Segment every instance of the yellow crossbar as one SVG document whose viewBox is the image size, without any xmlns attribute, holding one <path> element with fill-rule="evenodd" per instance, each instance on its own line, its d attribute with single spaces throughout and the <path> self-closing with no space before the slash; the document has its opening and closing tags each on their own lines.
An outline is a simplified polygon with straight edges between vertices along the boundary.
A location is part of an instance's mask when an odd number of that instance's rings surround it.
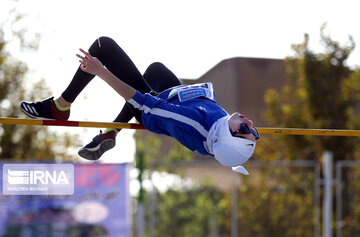
<svg viewBox="0 0 360 237">
<path fill-rule="evenodd" d="M 257 128 L 258 132 L 261 134 L 277 134 L 298 135 L 304 135 L 323 136 L 360 136 L 360 130 L 348 130 L 328 129 L 311 129 L 291 128 Z"/>
<path fill-rule="evenodd" d="M 30 119 L 8 118 L 0 118 L 0 124 L 13 124 L 30 125 L 53 126 L 59 126 L 82 127 L 105 128 L 133 129 L 145 129 L 142 125 L 134 123 L 125 123 L 103 122 L 74 121 L 47 120 Z M 276 128 L 262 127 L 258 127 L 259 134 L 275 134 L 298 135 L 302 135 L 325 136 L 360 136 L 360 130 L 349 130 L 327 129 L 313 129 L 291 128 Z"/>
<path fill-rule="evenodd" d="M 98 122 L 76 121 L 71 121 L 49 120 L 28 119 L 10 118 L 0 118 L 0 124 L 11 124 L 32 125 L 53 126 L 57 126 L 78 127 L 83 127 L 104 128 L 109 128 L 130 129 L 145 129 L 142 125 L 133 123 L 125 123 L 103 122 Z"/>
</svg>

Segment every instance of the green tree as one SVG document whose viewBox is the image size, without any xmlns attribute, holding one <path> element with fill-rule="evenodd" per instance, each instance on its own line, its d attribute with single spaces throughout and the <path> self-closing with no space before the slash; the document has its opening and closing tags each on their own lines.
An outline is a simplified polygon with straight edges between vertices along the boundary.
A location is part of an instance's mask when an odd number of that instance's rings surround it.
<svg viewBox="0 0 360 237">
<path fill-rule="evenodd" d="M 145 198 L 145 205 L 147 212 L 146 219 L 155 218 L 155 236 L 207 236 L 216 235 L 216 233 L 230 233 L 229 225 L 225 222 L 230 218 L 225 216 L 230 214 L 226 211 L 229 195 L 218 190 L 209 180 L 203 183 L 197 183 L 187 184 L 183 173 L 186 163 L 193 161 L 193 152 L 183 146 L 173 139 L 166 140 L 167 144 L 162 144 L 159 137 L 147 132 L 138 131 L 135 133 L 136 143 L 136 151 L 138 155 L 141 151 L 144 155 L 145 170 L 143 178 L 147 179 L 151 179 L 149 170 L 161 172 L 161 171 L 177 175 L 181 183 L 163 192 L 159 192 L 155 186 L 156 198 L 156 207 L 154 213 L 149 213 L 149 199 Z"/>
<path fill-rule="evenodd" d="M 147 131 L 136 131 L 134 135 L 136 142 L 136 152 L 138 155 L 141 151 L 144 155 L 144 165 L 147 169 L 156 167 L 156 170 L 160 171 L 164 171 L 173 173 L 182 174 L 182 170 L 178 164 L 181 163 L 183 164 L 192 162 L 194 158 L 192 151 L 186 148 L 178 142 L 173 138 L 169 137 L 165 140 L 160 138 L 161 135 L 157 135 L 151 134 Z M 161 143 L 165 141 L 165 143 Z"/>
<path fill-rule="evenodd" d="M 45 127 L 17 125 L 6 125 L 2 124 L 0 127 L 0 159 L 10 159 L 14 161 L 19 161 L 24 159 L 35 160 L 47 160 L 57 158 L 64 160 L 72 160 L 71 155 L 68 154 L 68 147 L 77 143 L 74 137 L 67 133 L 59 135 Z M 14 58 L 6 49 L 8 43 L 5 39 L 5 32 L 0 27 L 0 117 L 19 117 L 24 116 L 20 111 L 19 106 L 20 102 L 26 98 L 26 100 L 36 100 L 40 98 L 48 97 L 50 93 L 43 80 L 34 84 L 28 89 L 25 84 L 28 68 L 25 63 Z M 23 28 L 21 31 L 10 32 L 12 40 L 19 39 L 21 48 L 36 50 L 36 45 L 25 39 Z M 16 25 L 16 22 L 11 23 Z"/>
<path fill-rule="evenodd" d="M 268 106 L 265 117 L 271 126 L 284 127 L 316 128 L 321 129 L 356 129 L 360 128 L 359 118 L 354 113 L 354 106 L 359 102 L 360 96 L 360 69 L 351 70 L 347 65 L 346 61 L 355 47 L 355 43 L 350 36 L 349 41 L 346 46 L 342 46 L 337 42 L 332 40 L 329 36 L 325 34 L 325 24 L 321 29 L 321 40 L 325 48 L 325 53 L 314 53 L 309 48 L 309 36 L 305 35 L 304 43 L 292 46 L 296 56 L 286 59 L 288 76 L 287 77 L 287 83 L 283 88 L 281 92 L 271 89 L 266 93 L 265 100 Z M 333 152 L 335 160 L 346 159 L 354 159 L 354 154 L 358 138 L 349 137 L 276 136 L 277 143 L 282 145 L 285 156 L 294 159 L 300 157 L 303 159 L 313 159 L 320 156 L 325 149 Z"/>
<path fill-rule="evenodd" d="M 347 177 L 346 189 L 344 188 L 342 193 L 344 200 L 345 198 L 343 207 L 346 207 L 346 213 L 343 212 L 342 221 L 342 236 L 346 237 L 349 236 L 358 236 L 360 232 L 360 208 L 359 204 L 360 196 L 359 197 L 360 189 L 360 185 L 358 181 L 360 177 L 360 171 L 359 167 L 348 167 L 342 171 L 345 173 L 346 172 Z"/>
<path fill-rule="evenodd" d="M 238 205 L 238 214 L 239 236 L 255 236 L 259 237 L 274 236 L 293 237 L 314 236 L 315 218 L 316 211 L 314 208 L 315 199 L 314 188 L 315 179 L 313 169 L 301 167 L 274 167 L 265 164 L 258 168 L 256 174 L 251 174 L 257 177 L 246 177 L 242 179 L 243 181 L 239 188 L 238 193 L 239 200 Z"/>
<path fill-rule="evenodd" d="M 325 49 L 325 53 L 315 53 L 309 49 L 309 37 L 306 33 L 303 43 L 293 46 L 295 55 L 286 59 L 287 71 L 287 82 L 280 92 L 273 89 L 268 90 L 265 96 L 265 100 L 268 106 L 265 117 L 270 126 L 285 127 L 340 129 L 360 129 L 359 117 L 354 112 L 355 106 L 359 103 L 360 89 L 360 70 L 356 68 L 352 69 L 347 65 L 346 61 L 355 48 L 355 43 L 350 36 L 349 41 L 343 46 L 333 40 L 325 32 L 327 25 L 323 25 L 320 32 L 321 40 Z M 359 159 L 359 139 L 355 137 L 340 137 L 276 135 L 278 136 L 264 136 L 256 152 L 257 156 L 265 160 L 294 160 L 302 159 L 315 160 L 319 159 L 325 150 L 332 151 L 335 160 L 350 160 Z M 269 212 L 270 217 L 279 216 L 286 217 L 281 222 L 282 226 L 279 230 L 288 228 L 287 233 L 275 235 L 277 236 L 302 236 L 306 236 L 305 230 L 309 227 L 309 217 L 304 216 L 290 215 L 286 206 L 278 206 L 276 213 Z M 309 200 L 305 192 L 297 192 L 289 199 L 280 201 L 297 207 L 297 213 L 306 213 L 308 208 L 313 208 L 310 202 L 304 200 Z M 274 175 L 268 182 L 274 182 L 278 184 L 285 182 L 290 186 L 305 182 L 309 184 L 314 181 L 301 178 L 297 172 L 289 172 L 285 180 L 273 179 Z M 343 192 L 343 214 L 346 220 L 352 211 L 352 207 L 348 205 L 354 193 Z M 263 189 L 249 181 L 246 185 L 248 189 L 256 189 L 259 195 L 273 196 L 268 189 Z M 348 186 L 349 177 L 344 175 L 345 190 L 356 186 Z M 305 228 L 300 229 L 291 227 L 294 222 Z M 353 212 L 353 220 L 359 220 L 358 212 Z M 260 204 L 264 207 L 270 206 L 266 201 Z M 311 206 L 300 205 L 302 201 L 303 201 Z M 256 193 L 249 195 L 255 199 Z M 262 215 L 258 215 L 259 221 Z M 250 212 L 245 212 L 250 215 Z"/>
<path fill-rule="evenodd" d="M 175 237 L 192 236 L 209 236 L 216 235 L 216 233 L 224 232 L 223 227 L 224 218 L 222 218 L 226 213 L 226 205 L 221 204 L 227 197 L 215 187 L 209 183 L 205 183 L 179 190 L 175 188 L 170 189 L 163 193 L 157 192 L 157 202 L 158 204 L 155 213 L 156 214 L 150 218 L 155 218 L 156 224 L 155 236 L 171 236 Z"/>
</svg>

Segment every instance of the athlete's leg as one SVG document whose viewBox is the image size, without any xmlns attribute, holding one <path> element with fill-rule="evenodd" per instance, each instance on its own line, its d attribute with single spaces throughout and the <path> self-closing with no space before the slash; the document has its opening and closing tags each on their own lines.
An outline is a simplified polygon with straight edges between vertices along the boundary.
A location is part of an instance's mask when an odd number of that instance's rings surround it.
<svg viewBox="0 0 360 237">
<path fill-rule="evenodd" d="M 89 51 L 92 56 L 96 57 L 116 76 L 123 81 L 142 93 L 150 92 L 151 89 L 142 76 L 134 64 L 128 56 L 115 41 L 107 37 L 100 37 L 90 46 Z M 69 111 L 71 105 L 79 94 L 94 77 L 94 76 L 85 72 L 84 73 L 79 67 L 73 78 L 68 86 L 59 98 L 56 101 L 52 98 L 36 103 L 22 102 L 20 107 L 28 116 L 35 118 L 45 118 L 67 120 L 71 111 Z M 129 119 L 129 115 L 126 113 L 122 119 L 125 123 Z"/>
<path fill-rule="evenodd" d="M 163 91 L 172 87 L 180 85 L 181 83 L 177 77 L 166 67 L 161 63 L 157 62 L 156 63 L 152 63 L 147 69 L 144 74 L 143 77 L 152 90 L 152 92 L 159 93 Z M 126 104 L 128 108 L 139 122 L 141 123 L 141 111 L 137 109 L 136 109 L 131 105 L 127 102 Z M 120 115 L 121 115 L 123 111 L 119 114 Z"/>
<path fill-rule="evenodd" d="M 161 63 L 157 62 L 153 63 L 148 67 L 143 76 L 144 79 L 154 92 L 158 93 L 172 87 L 177 86 L 181 84 L 178 78 L 166 67 Z M 134 115 L 141 124 L 141 112 L 128 103 L 126 103 L 114 122 L 127 122 L 131 120 Z"/>
<path fill-rule="evenodd" d="M 91 45 L 89 49 L 89 53 L 93 56 L 98 58 L 102 63 L 105 66 L 117 77 L 124 82 L 143 93 L 149 92 L 151 89 L 145 81 L 140 73 L 132 61 L 129 57 L 114 40 L 108 37 L 100 37 Z M 68 86 L 62 94 L 62 98 L 63 98 L 68 102 L 72 103 L 80 93 L 86 86 L 95 76 L 85 72 L 84 72 L 79 67 L 72 80 Z"/>
<path fill-rule="evenodd" d="M 175 75 L 161 63 L 152 63 L 147 69 L 143 77 L 148 84 L 149 84 L 153 91 L 158 93 L 171 87 L 176 86 L 181 84 Z M 92 160 L 96 160 L 100 158 L 103 153 L 115 146 L 115 137 L 118 132 L 109 130 L 94 137 L 93 141 L 88 144 L 80 150 L 78 154 L 82 157 L 88 159 Z M 115 122 L 129 122 L 134 116 L 141 124 L 141 111 L 135 108 L 130 104 L 126 103 L 121 111 L 115 120 Z"/>
<path fill-rule="evenodd" d="M 150 65 L 145 72 L 143 76 L 148 85 L 149 84 L 153 91 L 159 93 L 165 90 L 175 86 L 181 85 L 181 84 L 180 80 L 176 77 L 174 73 L 167 68 L 166 66 L 161 63 L 157 62 L 155 62 Z"/>
</svg>

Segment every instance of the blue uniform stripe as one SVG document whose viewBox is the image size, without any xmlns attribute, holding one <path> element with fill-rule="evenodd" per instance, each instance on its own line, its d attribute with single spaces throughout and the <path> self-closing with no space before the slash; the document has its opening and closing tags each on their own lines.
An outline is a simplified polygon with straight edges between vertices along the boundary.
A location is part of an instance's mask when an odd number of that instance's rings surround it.
<svg viewBox="0 0 360 237">
<path fill-rule="evenodd" d="M 197 150 L 200 154 L 207 155 L 212 155 L 207 148 L 206 142 L 208 134 L 208 131 L 217 120 L 227 115 L 226 111 L 221 108 L 215 101 L 210 99 L 201 97 L 186 101 L 181 103 L 177 97 L 168 98 L 168 95 L 172 88 L 161 93 L 156 97 L 149 94 L 142 94 L 138 91 L 128 102 L 134 107 L 142 111 L 142 124 L 150 131 L 160 134 L 164 134 L 172 137 L 191 150 Z"/>
<path fill-rule="evenodd" d="M 145 113 L 149 113 L 155 115 L 166 118 L 170 118 L 180 122 L 188 125 L 192 127 L 199 132 L 202 136 L 207 137 L 208 131 L 198 122 L 190 118 L 180 114 L 163 109 L 159 108 L 151 108 L 145 105 L 138 104 L 134 99 L 130 99 L 128 102 L 134 106 L 136 108 L 141 110 Z"/>
</svg>

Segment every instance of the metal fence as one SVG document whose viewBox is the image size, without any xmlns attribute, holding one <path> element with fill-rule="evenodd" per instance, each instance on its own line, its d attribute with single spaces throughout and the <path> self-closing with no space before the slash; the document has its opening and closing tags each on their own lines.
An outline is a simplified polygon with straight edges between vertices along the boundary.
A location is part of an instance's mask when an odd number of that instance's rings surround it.
<svg viewBox="0 0 360 237">
<path fill-rule="evenodd" d="M 312 236 L 317 237 L 321 236 L 326 237 L 330 237 L 334 236 L 339 237 L 360 236 L 360 195 L 358 195 L 360 188 L 360 182 L 358 186 L 358 181 L 360 177 L 360 161 L 343 161 L 333 162 L 333 158 L 331 153 L 325 152 L 321 158 L 316 161 L 303 160 L 285 161 L 250 161 L 245 165 L 251 170 L 261 169 L 262 166 L 274 171 L 278 168 L 283 169 L 305 169 L 313 175 L 313 183 L 306 188 L 313 195 L 311 208 L 313 209 L 313 232 Z M 239 196 L 239 185 L 244 185 L 242 176 L 233 172 L 231 196 L 232 194 L 231 223 L 231 237 L 239 237 L 239 226 L 242 220 L 238 216 L 239 209 L 238 204 L 243 197 Z M 153 214 L 157 208 L 155 204 L 156 203 L 155 196 L 150 192 L 148 193 L 149 205 L 147 208 L 153 218 L 147 222 L 148 236 L 155 236 L 154 231 L 156 228 L 156 218 Z M 185 166 L 190 164 L 179 162 L 175 166 Z M 154 169 L 159 164 L 153 164 Z M 194 165 L 201 165 L 201 163 L 195 163 Z M 251 179 L 256 177 L 256 172 Z M 344 209 L 348 210 L 344 215 Z M 274 175 L 270 171 L 269 175 Z M 219 165 L 214 162 L 213 165 Z M 216 234 L 212 236 L 220 236 Z"/>
<path fill-rule="evenodd" d="M 337 161 L 336 164 L 336 179 L 334 180 L 334 184 L 336 187 L 336 237 L 351 236 L 360 236 L 359 218 L 359 212 L 355 210 L 360 204 L 360 199 L 359 195 L 358 190 L 351 187 L 351 183 L 355 183 L 357 186 L 360 169 L 360 161 Z M 344 204 L 348 206 L 347 209 L 351 211 L 346 217 L 343 214 Z M 344 201 L 345 192 L 348 192 L 352 198 Z M 351 222 L 358 225 L 352 225 L 347 219 L 353 220 Z M 347 177 L 346 181 L 343 179 Z M 354 211 L 352 207 L 356 208 Z M 347 187 L 347 189 L 344 188 Z"/>
<path fill-rule="evenodd" d="M 321 170 L 320 163 L 316 161 L 302 160 L 298 160 L 294 161 L 255 161 L 247 162 L 246 166 L 251 170 L 255 170 L 262 167 L 266 167 L 273 170 L 277 168 L 283 169 L 292 168 L 306 169 L 306 172 L 311 172 L 314 177 L 312 185 L 306 188 L 312 193 L 313 197 L 313 204 L 307 208 L 313 209 L 313 236 L 317 237 L 320 236 L 321 216 L 321 187 L 322 183 L 321 176 Z M 239 224 L 242 221 L 238 218 L 238 214 L 239 209 L 238 204 L 238 200 L 242 198 L 238 196 L 239 184 L 245 185 L 242 180 L 243 176 L 233 172 L 232 185 L 232 191 L 231 226 L 231 237 L 238 237 L 239 229 Z M 155 236 L 156 224 L 156 218 L 154 214 L 156 207 L 157 200 L 153 192 L 148 192 L 148 198 L 149 202 L 147 207 L 145 207 L 150 213 L 151 219 L 147 221 L 142 220 L 138 220 L 137 223 L 147 223 L 148 236 Z M 178 162 L 175 166 L 184 166 L 189 165 L 189 163 Z M 221 236 L 217 231 L 212 231 L 212 236 Z M 138 233 L 144 233 L 143 227 L 138 228 Z M 154 169 L 157 165 L 163 165 L 160 163 L 151 165 Z M 220 166 L 215 161 L 213 166 Z M 194 165 L 201 165 L 201 163 L 195 163 Z"/>
</svg>

